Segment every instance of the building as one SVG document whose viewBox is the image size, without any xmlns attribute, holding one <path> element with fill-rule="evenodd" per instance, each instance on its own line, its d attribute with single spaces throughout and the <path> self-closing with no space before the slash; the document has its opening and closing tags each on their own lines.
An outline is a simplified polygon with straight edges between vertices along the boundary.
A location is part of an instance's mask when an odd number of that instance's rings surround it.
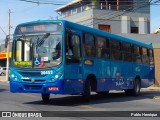
<svg viewBox="0 0 160 120">
<path fill-rule="evenodd" d="M 5 44 L 0 44 L 0 66 L 2 67 L 6 67 L 6 63 L 8 54 L 7 53 L 7 49 L 5 48 Z M 11 51 L 12 45 L 11 44 L 13 43 L 10 43 L 10 49 L 9 56 L 11 59 Z"/>
<path fill-rule="evenodd" d="M 160 62 L 159 64 L 160 58 L 160 34 L 150 34 L 150 4 L 149 0 L 97 0 L 75 0 L 57 9 L 56 8 L 56 12 L 60 14 L 59 19 L 62 19 L 70 21 L 101 30 L 126 37 L 149 44 L 153 43 L 152 44 L 154 48 L 155 60 L 156 71 L 155 76 L 156 82 L 155 86 L 160 86 Z"/>
<path fill-rule="evenodd" d="M 60 15 L 59 19 L 63 19 L 81 24 L 87 26 L 102 30 L 116 34 L 123 33 L 131 33 L 146 34 L 150 33 L 150 9 L 149 0 L 140 0 L 142 1 L 136 0 L 74 0 L 74 1 L 63 6 L 55 10 L 60 14 Z"/>
</svg>

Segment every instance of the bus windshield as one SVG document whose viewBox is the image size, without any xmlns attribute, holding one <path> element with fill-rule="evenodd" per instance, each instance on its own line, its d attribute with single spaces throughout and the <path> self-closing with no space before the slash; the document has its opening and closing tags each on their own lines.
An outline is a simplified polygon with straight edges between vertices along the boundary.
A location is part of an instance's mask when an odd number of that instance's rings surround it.
<svg viewBox="0 0 160 120">
<path fill-rule="evenodd" d="M 60 64 L 62 60 L 62 56 L 61 52 L 62 52 L 61 48 L 62 42 L 62 35 L 60 34 L 51 34 L 47 33 L 44 35 L 36 35 L 21 37 L 16 37 L 13 44 L 13 63 L 14 67 L 31 68 L 43 68 L 52 67 L 56 66 Z"/>
</svg>

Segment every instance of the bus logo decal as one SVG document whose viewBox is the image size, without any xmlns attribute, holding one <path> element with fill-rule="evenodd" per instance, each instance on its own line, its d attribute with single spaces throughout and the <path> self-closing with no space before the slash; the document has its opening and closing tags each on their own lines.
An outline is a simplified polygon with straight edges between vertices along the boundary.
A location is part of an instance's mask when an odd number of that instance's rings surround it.
<svg viewBox="0 0 160 120">
<path fill-rule="evenodd" d="M 39 66 L 41 62 L 41 58 L 35 58 L 34 60 L 34 64 L 37 66 L 38 64 Z"/>
</svg>

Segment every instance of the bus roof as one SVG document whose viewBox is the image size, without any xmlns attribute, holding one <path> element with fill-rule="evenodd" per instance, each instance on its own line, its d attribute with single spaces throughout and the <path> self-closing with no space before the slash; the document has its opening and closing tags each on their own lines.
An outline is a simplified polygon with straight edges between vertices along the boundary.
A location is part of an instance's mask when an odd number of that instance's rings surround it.
<svg viewBox="0 0 160 120">
<path fill-rule="evenodd" d="M 85 32 L 91 33 L 91 30 L 94 35 L 98 35 L 110 38 L 117 40 L 118 40 L 129 43 L 134 44 L 139 46 L 153 49 L 152 45 L 151 44 L 147 44 L 131 39 L 127 38 L 117 35 L 110 33 L 105 32 L 101 30 L 98 30 L 94 28 L 92 28 L 85 26 L 75 23 L 64 20 L 37 20 L 39 21 L 35 21 L 23 23 L 22 23 L 17 26 L 22 25 L 24 25 L 37 23 L 48 22 L 61 22 L 67 26 L 71 28 L 73 28 L 81 31 L 82 30 Z"/>
</svg>

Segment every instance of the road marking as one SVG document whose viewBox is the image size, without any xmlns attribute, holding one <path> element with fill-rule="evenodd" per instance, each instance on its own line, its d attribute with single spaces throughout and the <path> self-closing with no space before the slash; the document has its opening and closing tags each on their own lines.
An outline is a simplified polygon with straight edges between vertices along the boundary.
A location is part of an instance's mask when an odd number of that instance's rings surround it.
<svg viewBox="0 0 160 120">
<path fill-rule="evenodd" d="M 38 96 L 36 96 L 29 94 L 22 94 L 21 92 L 21 95 L 34 98 L 38 98 Z"/>
<path fill-rule="evenodd" d="M 90 109 L 100 111 L 106 110 L 107 109 L 95 107 L 87 105 L 80 105 L 82 106 L 78 106 L 82 109 Z"/>
</svg>

